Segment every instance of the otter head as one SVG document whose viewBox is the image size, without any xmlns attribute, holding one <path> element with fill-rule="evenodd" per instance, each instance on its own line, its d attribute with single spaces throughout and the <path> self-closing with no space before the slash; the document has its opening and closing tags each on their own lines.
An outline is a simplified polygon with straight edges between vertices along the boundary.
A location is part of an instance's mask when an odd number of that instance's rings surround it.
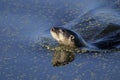
<svg viewBox="0 0 120 80">
<path fill-rule="evenodd" d="M 77 34 L 72 31 L 65 28 L 59 27 L 53 27 L 53 29 L 52 27 L 50 31 L 52 36 L 52 37 L 60 43 L 60 44 L 65 45 L 72 47 L 76 47 L 83 46 L 83 42 L 80 42 L 80 40 Z"/>
</svg>

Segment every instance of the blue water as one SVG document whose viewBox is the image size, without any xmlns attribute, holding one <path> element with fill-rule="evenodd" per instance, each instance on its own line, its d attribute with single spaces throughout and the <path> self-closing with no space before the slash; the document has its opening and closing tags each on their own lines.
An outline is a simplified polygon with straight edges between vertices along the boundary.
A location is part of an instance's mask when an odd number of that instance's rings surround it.
<svg viewBox="0 0 120 80">
<path fill-rule="evenodd" d="M 0 80 L 119 80 L 120 78 L 120 56 L 119 52 L 115 53 L 111 53 L 103 54 L 97 57 L 93 54 L 77 54 L 75 60 L 69 64 L 64 66 L 57 67 L 53 67 L 51 63 L 52 59 L 52 54 L 54 53 L 50 51 L 40 47 L 37 43 L 38 41 L 44 37 L 52 38 L 51 37 L 49 31 L 52 26 L 57 26 L 66 25 L 75 20 L 79 16 L 83 15 L 87 12 L 98 7 L 102 7 L 105 6 L 110 7 L 114 5 L 116 6 L 116 4 L 115 4 L 117 0 L 91 0 L 90 2 L 87 0 L 55 0 L 0 0 Z"/>
</svg>

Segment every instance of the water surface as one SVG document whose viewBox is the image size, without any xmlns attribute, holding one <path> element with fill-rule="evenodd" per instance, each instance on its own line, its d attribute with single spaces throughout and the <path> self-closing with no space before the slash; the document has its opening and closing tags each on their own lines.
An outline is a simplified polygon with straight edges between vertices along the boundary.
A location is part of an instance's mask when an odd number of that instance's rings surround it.
<svg viewBox="0 0 120 80">
<path fill-rule="evenodd" d="M 68 28 L 72 27 L 67 25 L 75 25 L 74 22 L 75 21 L 79 22 L 79 18 L 85 14 L 86 13 L 92 10 L 96 9 L 98 10 L 93 12 L 98 16 L 98 13 L 105 13 L 106 16 L 108 12 L 109 13 L 111 17 L 105 16 L 99 20 L 106 22 L 107 23 L 111 22 L 119 24 L 119 11 L 114 9 L 113 6 L 117 6 L 118 10 L 120 5 L 116 4 L 117 0 L 101 0 L 99 3 L 99 0 L 91 0 L 91 3 L 86 0 L 70 0 L 68 1 L 62 0 L 57 1 L 55 0 L 10 0 L 12 1 L 5 0 L 1 0 L 0 3 L 0 80 L 69 80 L 114 80 L 119 80 L 120 76 L 120 52 L 113 53 L 101 54 L 96 56 L 95 54 L 77 54 L 75 60 L 72 62 L 64 66 L 57 67 L 53 67 L 51 61 L 52 63 L 52 58 L 53 52 L 45 49 L 40 46 L 38 42 L 44 37 L 47 38 L 52 38 L 49 32 L 50 28 L 53 26 L 63 26 Z M 106 11 L 107 9 L 105 8 L 110 8 L 110 10 Z M 102 6 L 102 9 L 97 9 Z M 110 4 L 112 5 L 107 5 Z"/>
</svg>

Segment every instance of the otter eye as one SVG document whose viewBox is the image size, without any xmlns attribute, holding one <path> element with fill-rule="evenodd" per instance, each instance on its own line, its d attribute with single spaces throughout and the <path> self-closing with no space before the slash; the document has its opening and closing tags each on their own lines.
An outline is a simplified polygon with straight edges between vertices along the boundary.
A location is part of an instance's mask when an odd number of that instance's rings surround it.
<svg viewBox="0 0 120 80">
<path fill-rule="evenodd" d="M 75 37 L 72 35 L 70 35 L 71 40 L 74 40 Z"/>
</svg>

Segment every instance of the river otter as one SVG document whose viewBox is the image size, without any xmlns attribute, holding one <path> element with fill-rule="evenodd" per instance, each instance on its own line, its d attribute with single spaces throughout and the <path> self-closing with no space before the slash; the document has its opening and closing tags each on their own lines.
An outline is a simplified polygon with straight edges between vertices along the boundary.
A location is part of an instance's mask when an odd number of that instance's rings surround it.
<svg viewBox="0 0 120 80">
<path fill-rule="evenodd" d="M 105 49 L 110 49 L 115 48 L 119 43 L 120 45 L 120 33 L 116 33 L 116 35 L 108 36 L 94 42 L 88 43 L 79 35 L 79 36 L 74 32 L 65 28 L 59 27 L 53 27 L 50 31 L 53 38 L 59 42 L 59 44 L 65 45 L 66 46 L 75 47 L 79 47 L 83 48 L 86 47 L 90 48 Z"/>
</svg>

